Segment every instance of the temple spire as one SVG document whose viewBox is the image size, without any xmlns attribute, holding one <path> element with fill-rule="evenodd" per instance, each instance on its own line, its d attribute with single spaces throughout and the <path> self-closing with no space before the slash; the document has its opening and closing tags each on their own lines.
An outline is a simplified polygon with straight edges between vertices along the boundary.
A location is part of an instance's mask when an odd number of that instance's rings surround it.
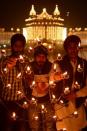
<svg viewBox="0 0 87 131">
<path fill-rule="evenodd" d="M 56 5 L 54 12 L 53 11 L 54 16 L 59 16 L 60 14 L 60 12 L 58 8 L 58 5 Z"/>
<path fill-rule="evenodd" d="M 30 12 L 30 16 L 35 16 L 36 14 L 36 12 L 34 8 L 34 5 L 32 5 Z"/>
</svg>

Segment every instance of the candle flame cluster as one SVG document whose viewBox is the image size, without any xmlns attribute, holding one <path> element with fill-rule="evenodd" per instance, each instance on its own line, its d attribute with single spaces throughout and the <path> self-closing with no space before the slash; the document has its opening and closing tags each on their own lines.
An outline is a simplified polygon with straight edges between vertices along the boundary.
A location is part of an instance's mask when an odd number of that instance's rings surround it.
<svg viewBox="0 0 87 131">
<path fill-rule="evenodd" d="M 57 99 L 55 95 L 56 94 L 51 94 L 51 102 L 53 103 L 57 103 L 63 105 L 62 107 L 66 106 L 65 105 L 65 103 L 63 99 L 61 99 L 62 97 L 62 95 L 68 95 L 70 93 L 70 89 L 69 87 L 65 87 L 64 90 L 63 94 L 60 96 L 61 97 Z M 74 112 L 65 118 L 64 118 L 60 120 L 67 119 L 70 115 L 70 117 L 74 117 L 76 118 L 78 117 L 78 113 L 79 112 L 75 111 Z M 26 66 L 25 71 L 26 74 L 30 75 L 32 72 L 31 68 L 28 64 L 28 66 Z M 55 85 L 55 81 L 50 80 L 49 82 L 49 86 L 51 89 L 55 88 L 56 84 Z M 11 113 L 11 117 L 13 120 L 17 120 L 18 117 L 15 111 Z M 47 112 L 46 108 L 44 104 L 42 104 L 41 107 L 41 112 L 42 114 L 47 113 Z M 66 71 L 63 73 L 62 74 L 63 79 L 68 79 L 69 77 L 69 75 L 67 71 Z M 24 63 L 25 61 L 24 56 L 20 55 L 18 58 L 18 59 L 20 63 Z M 78 81 L 74 82 L 74 84 L 73 88 L 76 89 L 80 89 L 80 86 L 78 82 L 76 82 Z M 35 104 L 37 107 L 37 100 L 33 97 L 32 97 L 30 102 L 31 104 Z M 29 104 L 27 101 L 28 100 L 24 101 L 23 106 L 23 108 L 28 108 Z M 80 64 L 77 66 L 77 71 L 80 72 L 84 71 L 83 70 L 83 69 Z M 16 79 L 21 79 L 22 77 L 22 72 L 19 72 L 17 75 Z M 31 89 L 35 88 L 36 84 L 35 81 L 32 81 L 32 84 L 30 86 Z M 54 115 L 52 116 L 53 120 L 58 121 L 60 121 L 59 117 L 58 119 L 56 115 Z M 55 62 L 53 68 L 54 72 L 57 72 L 57 65 Z M 33 118 L 33 119 L 37 121 L 39 118 L 39 116 L 38 115 L 34 115 Z M 62 60 L 62 58 L 61 54 L 58 54 L 57 59 L 57 60 L 61 61 L 59 60 Z M 4 68 L 3 69 L 3 73 L 8 73 L 8 68 L 6 67 Z M 9 82 L 6 87 L 9 89 L 11 89 L 12 86 Z M 19 90 L 15 93 L 17 93 L 17 95 L 23 95 L 23 93 Z M 67 129 L 65 128 L 63 128 L 59 130 L 57 131 L 67 131 Z M 87 107 L 87 98 L 85 103 L 86 105 Z M 33 49 L 31 48 L 28 50 L 32 51 Z"/>
</svg>

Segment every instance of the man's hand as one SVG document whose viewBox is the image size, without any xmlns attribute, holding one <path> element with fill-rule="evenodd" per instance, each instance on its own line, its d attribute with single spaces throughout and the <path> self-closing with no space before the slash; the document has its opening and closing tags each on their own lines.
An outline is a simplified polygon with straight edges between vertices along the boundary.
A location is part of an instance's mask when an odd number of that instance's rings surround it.
<svg viewBox="0 0 87 131">
<path fill-rule="evenodd" d="M 17 59 L 17 58 L 12 57 L 8 59 L 7 62 L 7 66 L 10 70 L 11 69 L 16 65 Z"/>
<path fill-rule="evenodd" d="M 76 99 L 76 93 L 74 92 L 73 92 L 69 93 L 69 94 L 65 96 L 65 99 L 72 101 Z"/>
</svg>

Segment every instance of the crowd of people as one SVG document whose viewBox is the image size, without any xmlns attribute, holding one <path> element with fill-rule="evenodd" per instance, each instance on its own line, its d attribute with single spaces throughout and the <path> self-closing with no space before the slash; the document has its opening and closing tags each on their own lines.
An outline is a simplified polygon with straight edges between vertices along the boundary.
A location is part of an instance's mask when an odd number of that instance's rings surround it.
<svg viewBox="0 0 87 131">
<path fill-rule="evenodd" d="M 66 38 L 63 44 L 66 54 L 60 59 L 55 60 L 54 62 L 50 62 L 48 58 L 48 51 L 46 47 L 41 44 L 37 45 L 34 49 L 34 58 L 32 62 L 29 61 L 29 56 L 25 54 L 26 38 L 21 34 L 14 34 L 11 38 L 11 55 L 1 58 L 0 63 L 0 131 L 56 131 L 64 131 L 62 130 L 71 131 L 82 131 L 87 130 L 87 106 L 86 102 L 87 98 L 87 61 L 83 59 L 78 56 L 79 48 L 79 44 L 81 43 L 81 39 L 75 35 L 71 35 Z"/>
</svg>

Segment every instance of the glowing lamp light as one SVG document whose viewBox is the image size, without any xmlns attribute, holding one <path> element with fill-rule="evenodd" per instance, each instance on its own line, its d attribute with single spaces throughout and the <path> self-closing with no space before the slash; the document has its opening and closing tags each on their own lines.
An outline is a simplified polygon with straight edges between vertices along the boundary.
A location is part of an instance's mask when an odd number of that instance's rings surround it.
<svg viewBox="0 0 87 131">
<path fill-rule="evenodd" d="M 9 89 L 11 89 L 11 84 L 7 84 L 6 88 L 7 87 Z"/>
<path fill-rule="evenodd" d="M 73 114 L 74 116 L 75 117 L 77 118 L 78 116 L 78 112 L 76 111 L 75 110 Z"/>
<path fill-rule="evenodd" d="M 66 87 L 64 90 L 64 94 L 66 95 L 70 93 L 70 91 L 69 87 Z"/>
<path fill-rule="evenodd" d="M 50 86 L 54 84 L 54 81 L 49 81 L 49 84 Z"/>
<path fill-rule="evenodd" d="M 40 118 L 38 116 L 34 116 L 34 120 L 38 121 L 37 120 Z"/>
<path fill-rule="evenodd" d="M 1 52 L 1 54 L 6 54 L 6 50 L 2 49 Z"/>
<path fill-rule="evenodd" d="M 42 114 L 46 112 L 45 107 L 42 103 L 41 108 L 41 112 Z"/>
<path fill-rule="evenodd" d="M 20 79 L 22 75 L 21 73 L 22 72 L 18 73 L 17 78 Z"/>
<path fill-rule="evenodd" d="M 30 66 L 28 66 L 27 65 L 26 70 L 25 72 L 28 74 L 32 74 L 30 73 L 32 72 Z"/>
<path fill-rule="evenodd" d="M 35 98 L 30 99 L 33 101 L 35 101 Z"/>
<path fill-rule="evenodd" d="M 62 75 L 62 76 L 64 79 L 68 79 L 69 77 L 69 75 L 67 71 L 65 71 Z"/>
<path fill-rule="evenodd" d="M 54 94 L 53 93 L 52 97 L 54 100 L 56 98 Z"/>
<path fill-rule="evenodd" d="M 6 46 L 4 43 L 3 47 L 5 48 Z"/>
<path fill-rule="evenodd" d="M 24 101 L 24 104 L 27 105 L 28 104 L 27 101 Z"/>
<path fill-rule="evenodd" d="M 32 90 L 35 86 L 36 82 L 34 81 L 32 81 L 32 85 L 31 83 L 30 87 Z"/>
<path fill-rule="evenodd" d="M 59 53 L 58 52 L 57 59 L 58 61 L 62 60 L 62 55 Z"/>
<path fill-rule="evenodd" d="M 31 103 L 34 104 L 38 103 L 37 102 L 36 99 L 32 97 L 31 99 Z"/>
<path fill-rule="evenodd" d="M 50 80 L 49 83 L 50 88 L 55 88 L 56 84 L 55 85 L 54 81 Z"/>
<path fill-rule="evenodd" d="M 30 47 L 28 47 L 28 51 L 30 54 L 33 50 L 33 49 L 30 45 Z"/>
<path fill-rule="evenodd" d="M 19 55 L 18 60 L 21 62 L 19 63 L 24 63 L 24 57 L 21 55 Z"/>
<path fill-rule="evenodd" d="M 62 100 L 58 101 L 61 103 L 59 104 L 64 104 L 64 101 Z"/>
<path fill-rule="evenodd" d="M 30 67 L 28 65 L 27 70 L 28 71 L 30 71 Z"/>
<path fill-rule="evenodd" d="M 22 106 L 24 109 L 28 108 L 28 102 L 26 101 L 24 101 Z"/>
<path fill-rule="evenodd" d="M 44 110 L 45 106 L 43 105 L 41 105 L 42 110 Z"/>
<path fill-rule="evenodd" d="M 78 47 L 82 46 L 81 45 L 81 43 L 79 41 Z"/>
<path fill-rule="evenodd" d="M 52 119 L 56 121 L 57 120 L 57 116 L 55 115 L 54 114 L 52 118 L 54 118 Z"/>
<path fill-rule="evenodd" d="M 14 121 L 15 120 L 17 119 L 17 116 L 15 112 L 12 112 L 11 117 Z"/>
<path fill-rule="evenodd" d="M 79 72 L 83 72 L 83 69 L 80 64 L 77 66 L 77 71 Z"/>
<path fill-rule="evenodd" d="M 49 45 L 48 47 L 49 51 L 52 51 L 53 49 L 52 45 Z"/>
<path fill-rule="evenodd" d="M 67 131 L 67 129 L 65 128 L 63 128 L 63 131 Z"/>
<path fill-rule="evenodd" d="M 21 95 L 23 93 L 21 91 L 17 91 L 17 95 Z"/>
<path fill-rule="evenodd" d="M 4 73 L 7 73 L 8 71 L 7 67 L 3 69 Z"/>
<path fill-rule="evenodd" d="M 56 97 L 53 93 L 52 95 L 51 102 L 54 103 L 58 102 L 57 101 Z"/>
<path fill-rule="evenodd" d="M 56 71 L 57 67 L 57 65 L 58 64 L 54 63 L 53 68 L 54 71 Z"/>
<path fill-rule="evenodd" d="M 74 84 L 74 88 L 76 89 L 80 89 L 80 86 L 78 82 L 76 81 Z"/>
<path fill-rule="evenodd" d="M 63 129 L 58 129 L 58 131 L 67 131 L 67 129 L 65 128 L 61 128 Z"/>
</svg>

